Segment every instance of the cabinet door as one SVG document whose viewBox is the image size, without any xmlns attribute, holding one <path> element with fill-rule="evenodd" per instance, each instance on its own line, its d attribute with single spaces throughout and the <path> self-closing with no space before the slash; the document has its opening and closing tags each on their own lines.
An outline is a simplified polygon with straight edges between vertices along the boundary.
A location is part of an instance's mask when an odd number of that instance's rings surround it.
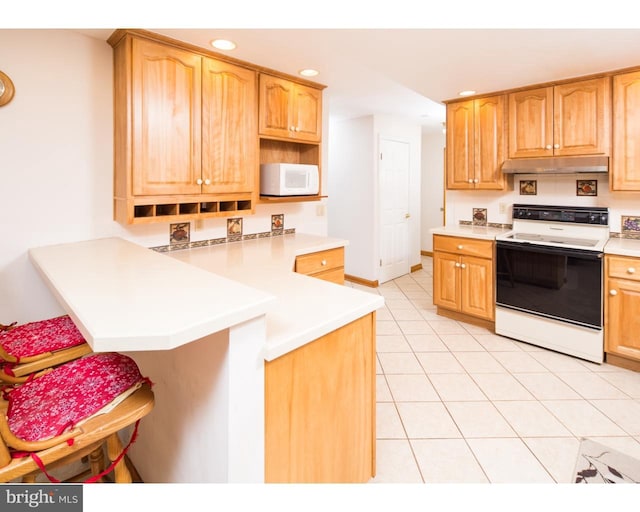
<svg viewBox="0 0 640 512">
<path fill-rule="evenodd" d="M 470 189 L 474 188 L 473 180 L 474 174 L 474 105 L 473 100 L 462 102 L 447 104 L 446 139 L 446 176 L 448 189 Z"/>
<path fill-rule="evenodd" d="M 608 154 L 610 146 L 610 103 L 611 99 L 610 88 L 610 77 L 600 78 L 559 85 L 554 88 L 554 155 L 562 156 L 596 154 Z"/>
<path fill-rule="evenodd" d="M 494 302 L 493 291 L 494 287 L 493 268 L 493 264 L 492 260 L 465 256 L 461 260 L 460 272 L 461 274 L 461 311 L 470 315 L 493 321 L 494 319 Z"/>
<path fill-rule="evenodd" d="M 295 87 L 293 83 L 283 79 L 267 75 L 261 74 L 259 80 L 260 84 L 259 101 L 259 131 L 261 135 L 284 137 L 289 137 L 291 133 L 291 109 L 294 101 Z"/>
<path fill-rule="evenodd" d="M 202 193 L 228 193 L 253 191 L 258 162 L 256 82 L 256 74 L 252 70 L 204 57 L 202 76 L 202 176 L 203 182 Z"/>
<path fill-rule="evenodd" d="M 441 252 L 434 252 L 433 267 L 434 276 L 433 283 L 433 301 L 435 305 L 451 310 L 460 311 L 460 295 L 461 291 L 460 286 L 459 273 L 460 257 L 452 254 Z"/>
<path fill-rule="evenodd" d="M 547 87 L 522 91 L 509 94 L 509 158 L 515 158 L 553 156 L 553 87 Z"/>
<path fill-rule="evenodd" d="M 187 194 L 200 192 L 200 186 L 197 182 L 201 175 L 201 57 L 189 52 L 144 40 L 134 39 L 132 47 L 132 78 L 133 110 L 132 189 L 134 195 Z"/>
<path fill-rule="evenodd" d="M 491 97 L 474 100 L 474 131 L 475 135 L 474 152 L 474 181 L 476 189 L 488 189 L 499 190 L 504 189 L 504 178 L 501 170 L 506 154 L 505 125 L 505 95 Z"/>
<path fill-rule="evenodd" d="M 640 71 L 613 76 L 613 148 L 611 166 L 611 189 L 618 191 L 640 191 Z"/>
<path fill-rule="evenodd" d="M 640 282 L 628 280 L 609 278 L 606 283 L 605 318 L 605 352 L 640 361 L 640 316 L 638 312 L 640 308 Z M 615 295 L 610 294 L 615 291 Z"/>
<path fill-rule="evenodd" d="M 322 93 L 320 90 L 296 84 L 294 94 L 294 102 L 292 110 L 292 137 L 298 140 L 302 140 L 312 142 L 319 142 L 321 138 L 322 126 L 321 127 L 322 111 Z"/>
</svg>

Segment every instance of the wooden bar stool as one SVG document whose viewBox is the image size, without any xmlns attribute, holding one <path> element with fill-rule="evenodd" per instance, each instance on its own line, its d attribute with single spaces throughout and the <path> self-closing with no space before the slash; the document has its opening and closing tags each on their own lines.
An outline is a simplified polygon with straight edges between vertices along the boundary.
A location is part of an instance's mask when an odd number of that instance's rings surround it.
<svg viewBox="0 0 640 512">
<path fill-rule="evenodd" d="M 68 315 L 64 315 L 59 317 L 33 322 L 17 326 L 13 324 L 6 326 L 0 324 L 0 380 L 8 384 L 16 384 L 25 382 L 35 374 L 85 355 L 91 352 L 91 348 Z"/>
<path fill-rule="evenodd" d="M 91 463 L 90 473 L 94 476 L 86 482 L 98 481 L 112 470 L 115 483 L 130 483 L 132 478 L 123 457 L 137 434 L 138 421 L 153 409 L 154 399 L 150 381 L 142 376 L 135 362 L 127 356 L 117 353 L 97 353 L 66 363 L 41 376 L 12 389 L 7 394 L 7 401 L 0 403 L 0 482 L 8 482 L 18 478 L 31 483 L 41 471 L 52 481 L 57 482 L 47 471 L 89 456 Z M 117 432 L 135 424 L 130 443 L 124 449 Z M 111 464 L 104 470 L 102 457 L 104 445 Z"/>
</svg>

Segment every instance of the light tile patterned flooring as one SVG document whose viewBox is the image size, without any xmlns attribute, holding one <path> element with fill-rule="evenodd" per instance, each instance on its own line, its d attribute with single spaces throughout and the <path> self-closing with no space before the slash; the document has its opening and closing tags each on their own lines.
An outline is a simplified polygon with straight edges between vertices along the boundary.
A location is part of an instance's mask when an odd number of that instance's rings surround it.
<svg viewBox="0 0 640 512">
<path fill-rule="evenodd" d="M 385 296 L 385 307 L 377 311 L 377 474 L 371 483 L 470 483 L 493 482 L 518 483 L 571 482 L 581 437 L 586 437 L 640 459 L 640 374 L 606 364 L 598 365 L 496 335 L 482 328 L 436 315 L 432 300 L 432 258 L 422 257 L 423 269 L 372 289 L 349 283 L 353 287 Z"/>
</svg>

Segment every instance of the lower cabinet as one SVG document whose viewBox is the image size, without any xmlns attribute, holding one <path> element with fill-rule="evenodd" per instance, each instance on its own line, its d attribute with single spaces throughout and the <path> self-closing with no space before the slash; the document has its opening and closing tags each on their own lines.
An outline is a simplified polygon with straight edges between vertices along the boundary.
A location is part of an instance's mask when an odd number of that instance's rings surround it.
<svg viewBox="0 0 640 512">
<path fill-rule="evenodd" d="M 605 260 L 605 350 L 608 362 L 640 370 L 640 315 L 638 315 L 640 308 L 640 259 L 629 257 L 606 255 Z"/>
<path fill-rule="evenodd" d="M 296 257 L 295 270 L 296 272 L 339 284 L 344 284 L 344 246 L 338 248 L 316 252 Z"/>
<path fill-rule="evenodd" d="M 440 308 L 450 311 L 493 322 L 495 317 L 494 293 L 493 241 L 441 235 L 434 235 L 433 268 L 433 296 L 434 304 Z"/>
<path fill-rule="evenodd" d="M 371 313 L 281 357 L 265 364 L 265 481 L 285 483 L 366 483 L 375 473 L 375 313 Z"/>
</svg>

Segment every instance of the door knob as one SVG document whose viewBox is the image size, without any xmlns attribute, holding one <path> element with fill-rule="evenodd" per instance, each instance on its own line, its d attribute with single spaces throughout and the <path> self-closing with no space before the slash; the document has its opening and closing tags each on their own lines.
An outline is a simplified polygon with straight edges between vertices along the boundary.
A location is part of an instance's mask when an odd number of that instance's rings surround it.
<svg viewBox="0 0 640 512">
<path fill-rule="evenodd" d="M 459 266 L 463 269 L 464 269 L 466 268 L 466 264 L 463 263 Z"/>
<path fill-rule="evenodd" d="M 618 290 L 613 289 L 611 290 L 609 291 L 611 292 L 609 292 L 611 296 L 616 296 L 618 292 L 616 291 Z"/>
<path fill-rule="evenodd" d="M 547 145 L 546 144 L 545 149 L 549 150 L 553 148 L 552 147 L 551 145 Z"/>
<path fill-rule="evenodd" d="M 209 179 L 205 179 L 204 183 L 205 185 L 209 185 L 211 184 L 211 180 Z"/>
<path fill-rule="evenodd" d="M 327 261 L 323 259 L 321 262 L 322 267 L 323 266 L 326 266 L 327 265 Z"/>
<path fill-rule="evenodd" d="M 410 218 L 410 214 L 408 213 L 405 214 L 405 219 L 406 219 Z"/>
<path fill-rule="evenodd" d="M 456 268 L 458 268 L 462 265 L 460 263 L 456 262 L 455 265 Z"/>
<path fill-rule="evenodd" d="M 463 245 L 458 245 L 457 248 L 458 250 L 462 250 L 463 249 Z"/>
<path fill-rule="evenodd" d="M 632 274 L 636 273 L 635 272 L 635 268 L 633 267 L 631 267 L 627 269 L 627 273 Z"/>
<path fill-rule="evenodd" d="M 555 145 L 554 143 L 554 148 L 557 149 L 561 148 L 560 147 L 560 146 L 557 142 Z"/>
<path fill-rule="evenodd" d="M 202 185 L 203 184 L 203 180 L 200 178 L 199 177 L 196 181 L 196 182 L 198 185 Z"/>
</svg>

